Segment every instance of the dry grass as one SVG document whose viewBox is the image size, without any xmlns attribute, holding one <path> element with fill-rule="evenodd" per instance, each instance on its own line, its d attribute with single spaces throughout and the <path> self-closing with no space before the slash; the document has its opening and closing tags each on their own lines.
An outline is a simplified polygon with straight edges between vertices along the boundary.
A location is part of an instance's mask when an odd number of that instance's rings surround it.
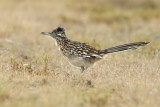
<svg viewBox="0 0 160 107">
<path fill-rule="evenodd" d="M 112 2 L 108 0 L 105 2 L 102 0 L 80 0 L 75 1 L 71 0 L 67 1 L 51 0 L 28 0 L 24 1 L 18 0 L 10 1 L 4 0 L 0 0 L 0 21 L 1 19 L 0 33 L 0 106 L 23 107 L 21 106 L 40 107 L 45 106 L 51 107 L 55 106 L 66 107 L 106 107 L 110 106 L 115 107 L 138 107 L 148 107 L 152 106 L 157 107 L 160 105 L 160 31 L 160 5 L 159 0 L 137 0 L 133 1 L 123 0 L 113 0 Z M 134 51 L 122 52 L 118 54 L 111 54 L 103 60 L 83 74 L 80 73 L 78 69 L 70 65 L 59 53 L 52 39 L 40 34 L 41 31 L 49 31 L 58 26 L 65 27 L 68 37 L 78 41 L 86 42 L 100 49 L 109 47 L 125 43 L 140 41 L 151 41 L 151 44 L 147 46 Z"/>
</svg>

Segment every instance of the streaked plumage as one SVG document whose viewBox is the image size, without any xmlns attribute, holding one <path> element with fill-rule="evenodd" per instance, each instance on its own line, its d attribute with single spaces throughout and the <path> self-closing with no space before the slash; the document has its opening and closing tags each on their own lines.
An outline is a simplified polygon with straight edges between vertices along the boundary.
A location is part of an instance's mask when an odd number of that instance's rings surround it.
<svg viewBox="0 0 160 107">
<path fill-rule="evenodd" d="M 50 32 L 42 32 L 42 34 L 46 35 L 50 35 L 52 37 L 56 40 L 56 43 L 61 53 L 69 62 L 75 66 L 80 67 L 81 67 L 82 72 L 99 60 L 103 58 L 106 54 L 122 51 L 132 49 L 137 49 L 137 47 L 142 46 L 143 46 L 149 43 L 150 42 L 142 42 L 132 43 L 121 45 L 106 49 L 102 50 L 98 50 L 93 47 L 81 42 L 73 41 L 67 38 L 65 32 L 64 28 L 59 27 Z"/>
</svg>

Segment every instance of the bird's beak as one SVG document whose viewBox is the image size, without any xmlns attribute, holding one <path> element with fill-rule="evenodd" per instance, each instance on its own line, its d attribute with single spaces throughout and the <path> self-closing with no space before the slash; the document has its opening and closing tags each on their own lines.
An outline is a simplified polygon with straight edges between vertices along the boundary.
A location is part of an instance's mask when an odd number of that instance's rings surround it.
<svg viewBox="0 0 160 107">
<path fill-rule="evenodd" d="M 41 32 L 41 34 L 46 35 L 50 35 L 52 33 L 48 32 Z"/>
</svg>

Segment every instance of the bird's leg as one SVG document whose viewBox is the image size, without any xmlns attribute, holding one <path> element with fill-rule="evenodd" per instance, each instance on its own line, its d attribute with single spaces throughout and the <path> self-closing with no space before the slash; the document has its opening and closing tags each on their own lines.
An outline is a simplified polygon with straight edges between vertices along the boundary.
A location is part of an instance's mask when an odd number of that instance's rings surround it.
<svg viewBox="0 0 160 107">
<path fill-rule="evenodd" d="M 87 70 L 88 67 L 81 66 L 81 73 L 82 73 L 86 70 Z"/>
<path fill-rule="evenodd" d="M 81 66 L 81 73 L 83 73 L 85 69 L 85 67 L 83 66 Z"/>
</svg>

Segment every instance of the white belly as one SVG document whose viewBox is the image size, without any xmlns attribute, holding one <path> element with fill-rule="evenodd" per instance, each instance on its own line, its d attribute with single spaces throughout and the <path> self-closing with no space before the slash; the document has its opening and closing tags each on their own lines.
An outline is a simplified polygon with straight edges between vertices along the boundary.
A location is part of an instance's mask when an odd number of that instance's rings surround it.
<svg viewBox="0 0 160 107">
<path fill-rule="evenodd" d="M 82 67 L 82 66 L 89 66 L 89 64 L 87 64 L 87 62 L 82 57 L 72 58 L 71 59 L 68 59 L 70 61 L 71 64 L 75 65 L 75 66 Z M 87 65 L 86 64 L 87 64 Z"/>
<path fill-rule="evenodd" d="M 88 67 L 92 65 L 92 64 L 86 61 L 81 57 L 79 57 L 69 58 L 65 57 L 68 61 L 69 62 L 73 65 L 79 67 L 83 67 L 81 66 L 85 67 Z"/>
</svg>

